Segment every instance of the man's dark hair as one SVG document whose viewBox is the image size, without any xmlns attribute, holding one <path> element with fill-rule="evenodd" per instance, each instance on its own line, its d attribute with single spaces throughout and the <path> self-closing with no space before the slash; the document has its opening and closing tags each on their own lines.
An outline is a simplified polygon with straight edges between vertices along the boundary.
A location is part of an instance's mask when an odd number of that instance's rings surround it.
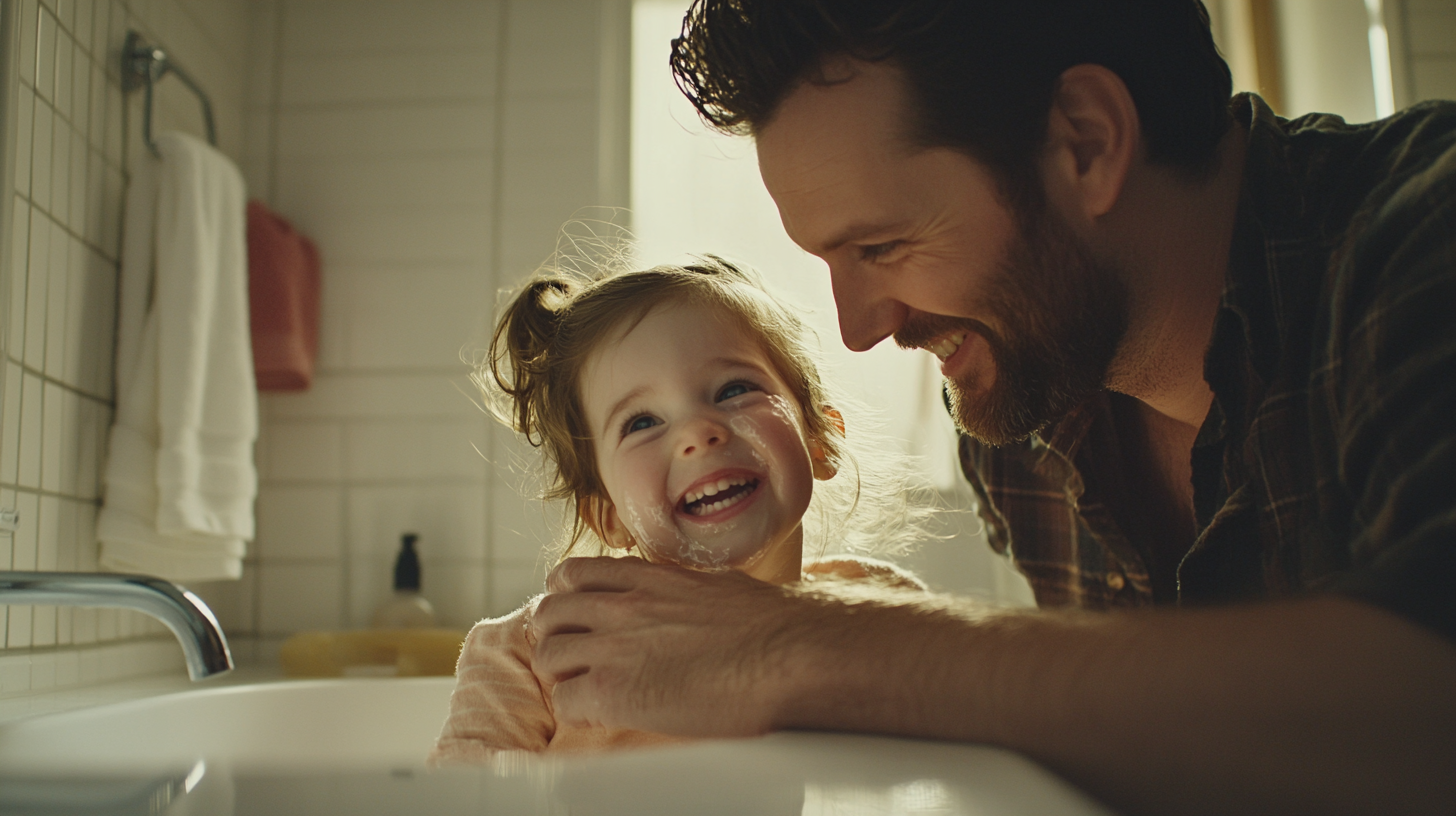
<svg viewBox="0 0 1456 816">
<path fill-rule="evenodd" d="M 769 124 L 780 103 L 802 80 L 823 82 L 823 58 L 841 54 L 868 61 L 889 61 L 904 71 L 910 85 L 915 118 L 907 131 L 916 146 L 957 148 L 986 163 L 1009 192 L 1024 194 L 1045 137 L 1048 113 L 1060 74 L 1075 65 L 1093 62 L 1118 74 L 1136 104 L 1149 159 L 1199 176 L 1211 169 L 1217 144 L 1230 125 L 1231 75 L 1213 42 L 1207 12 L 1199 0 L 694 0 L 670 59 L 678 85 L 711 126 L 748 135 Z"/>
</svg>

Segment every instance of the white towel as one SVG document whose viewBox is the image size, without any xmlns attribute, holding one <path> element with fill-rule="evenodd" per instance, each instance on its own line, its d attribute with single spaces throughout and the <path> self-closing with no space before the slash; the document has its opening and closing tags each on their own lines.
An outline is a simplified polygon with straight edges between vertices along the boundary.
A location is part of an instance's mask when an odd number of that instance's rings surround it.
<svg viewBox="0 0 1456 816">
<path fill-rule="evenodd" d="M 105 500 L 98 519 L 101 565 L 107 569 L 152 574 L 173 580 L 198 581 L 239 578 L 247 540 L 253 539 L 257 479 L 252 448 L 257 435 L 257 399 L 249 333 L 244 187 L 239 171 L 221 152 L 190 136 L 165 132 L 154 139 L 163 157 L 158 161 L 147 153 L 131 179 L 124 230 L 117 350 L 117 407 L 104 476 Z"/>
</svg>

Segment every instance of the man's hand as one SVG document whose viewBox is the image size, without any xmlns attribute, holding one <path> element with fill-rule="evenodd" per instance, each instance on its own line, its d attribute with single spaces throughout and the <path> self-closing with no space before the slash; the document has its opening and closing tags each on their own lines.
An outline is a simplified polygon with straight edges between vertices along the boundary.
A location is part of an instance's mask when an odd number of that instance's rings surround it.
<svg viewBox="0 0 1456 816">
<path fill-rule="evenodd" d="M 813 601 L 737 572 L 705 573 L 628 558 L 570 558 L 553 571 L 532 623 L 537 642 L 533 668 L 547 687 L 554 683 L 553 700 L 558 718 L 571 722 L 703 736 L 743 736 L 764 733 L 775 727 L 775 714 L 791 679 L 786 663 L 772 646 L 786 629 L 800 627 Z"/>
</svg>

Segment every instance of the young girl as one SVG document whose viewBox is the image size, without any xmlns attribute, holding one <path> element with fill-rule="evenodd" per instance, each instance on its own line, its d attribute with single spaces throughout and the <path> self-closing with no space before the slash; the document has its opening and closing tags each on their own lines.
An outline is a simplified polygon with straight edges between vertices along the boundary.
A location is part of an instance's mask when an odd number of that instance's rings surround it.
<svg viewBox="0 0 1456 816">
<path fill-rule="evenodd" d="M 849 454 L 844 423 L 820 380 L 802 322 L 767 295 L 751 275 L 719 259 L 709 258 L 691 266 L 665 267 L 586 280 L 560 274 L 531 281 L 503 313 L 479 380 L 492 407 L 547 457 L 548 497 L 567 502 L 573 521 L 565 552 L 589 536 L 613 552 L 700 569 L 736 569 L 770 583 L 812 582 L 820 589 L 871 585 L 925 591 L 919 580 L 886 563 L 850 556 L 804 561 L 805 514 L 815 504 L 820 545 L 832 540 L 854 547 L 856 536 L 883 552 L 916 537 L 924 514 L 908 504 L 903 466 L 862 467 L 873 452 Z M 530 626 L 535 600 L 510 615 L 476 624 L 462 648 L 449 716 L 430 759 L 434 763 L 481 761 L 502 750 L 578 751 L 673 741 L 665 735 L 558 723 L 553 714 L 551 688 L 533 673 Z"/>
</svg>

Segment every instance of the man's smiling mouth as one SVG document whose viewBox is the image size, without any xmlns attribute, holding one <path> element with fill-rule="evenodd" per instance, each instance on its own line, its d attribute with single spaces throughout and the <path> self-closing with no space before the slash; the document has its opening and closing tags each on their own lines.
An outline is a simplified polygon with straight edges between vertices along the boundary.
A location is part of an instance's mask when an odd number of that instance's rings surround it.
<svg viewBox="0 0 1456 816">
<path fill-rule="evenodd" d="M 683 510 L 686 514 L 694 516 L 705 516 L 719 512 L 735 505 L 749 497 L 760 485 L 759 479 L 745 476 L 723 477 L 714 483 L 709 483 L 687 493 L 683 499 Z"/>
<path fill-rule="evenodd" d="M 925 348 L 933 353 L 943 362 L 955 353 L 967 337 L 967 332 L 961 331 L 939 337 L 926 344 Z"/>
</svg>

